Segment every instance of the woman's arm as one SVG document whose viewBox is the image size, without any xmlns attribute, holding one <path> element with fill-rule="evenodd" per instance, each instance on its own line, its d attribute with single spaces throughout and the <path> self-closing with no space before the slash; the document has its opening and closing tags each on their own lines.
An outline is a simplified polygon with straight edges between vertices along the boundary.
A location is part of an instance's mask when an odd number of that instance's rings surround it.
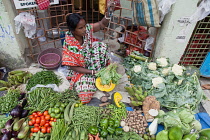
<svg viewBox="0 0 210 140">
<path fill-rule="evenodd" d="M 74 71 L 85 74 L 94 74 L 97 72 L 94 70 L 90 70 L 82 67 L 76 66 L 70 66 L 70 70 L 71 69 Z"/>
<path fill-rule="evenodd" d="M 100 21 L 93 24 L 93 32 L 98 32 L 96 31 L 103 30 L 106 26 L 107 28 L 110 18 L 111 18 L 109 14 L 107 13 L 109 12 L 105 12 L 104 18 Z M 107 7 L 109 7 L 111 11 L 114 11 L 115 5 L 116 4 L 112 2 L 112 3 L 107 4 Z"/>
</svg>

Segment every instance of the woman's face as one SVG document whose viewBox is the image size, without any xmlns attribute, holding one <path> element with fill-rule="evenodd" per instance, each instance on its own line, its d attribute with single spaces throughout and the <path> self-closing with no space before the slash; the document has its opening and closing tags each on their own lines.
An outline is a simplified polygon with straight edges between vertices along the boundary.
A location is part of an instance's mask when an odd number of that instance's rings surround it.
<svg viewBox="0 0 210 140">
<path fill-rule="evenodd" d="M 84 36 L 86 33 L 86 23 L 84 19 L 81 19 L 77 25 L 77 26 L 73 32 L 74 36 Z"/>
</svg>

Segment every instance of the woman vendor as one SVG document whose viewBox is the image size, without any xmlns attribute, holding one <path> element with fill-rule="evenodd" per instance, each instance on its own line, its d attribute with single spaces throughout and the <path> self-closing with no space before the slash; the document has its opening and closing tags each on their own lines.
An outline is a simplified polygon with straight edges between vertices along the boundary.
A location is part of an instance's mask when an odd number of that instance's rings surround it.
<svg viewBox="0 0 210 140">
<path fill-rule="evenodd" d="M 78 93 L 80 99 L 83 104 L 89 103 L 93 95 L 96 91 L 95 82 L 95 73 L 109 64 L 109 56 L 107 48 L 107 45 L 102 42 L 94 41 L 93 33 L 103 29 L 107 26 L 110 18 L 106 11 L 105 16 L 102 20 L 96 23 L 87 24 L 83 17 L 76 13 L 71 14 L 67 16 L 66 20 L 69 31 L 66 32 L 65 40 L 63 45 L 62 60 L 62 65 L 69 66 L 70 70 L 69 74 L 68 74 L 67 78 L 70 82 L 70 89 L 75 89 Z M 108 7 L 114 9 L 114 3 L 110 3 Z"/>
</svg>

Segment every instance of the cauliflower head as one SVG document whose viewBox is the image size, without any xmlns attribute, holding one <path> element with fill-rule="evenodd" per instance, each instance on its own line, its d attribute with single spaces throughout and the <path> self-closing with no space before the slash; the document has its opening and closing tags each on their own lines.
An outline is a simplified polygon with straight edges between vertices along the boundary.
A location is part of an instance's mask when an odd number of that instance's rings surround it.
<svg viewBox="0 0 210 140">
<path fill-rule="evenodd" d="M 152 79 L 152 83 L 154 87 L 158 87 L 159 84 L 163 83 L 163 78 L 161 77 L 157 77 Z"/>
<path fill-rule="evenodd" d="M 180 75 L 179 76 L 183 74 L 183 67 L 177 64 L 174 64 L 172 68 L 172 72 L 176 75 Z"/>
<path fill-rule="evenodd" d="M 133 68 L 134 72 L 141 72 L 141 68 L 142 70 L 141 65 L 135 65 Z"/>
<path fill-rule="evenodd" d="M 152 62 L 148 64 L 148 68 L 151 70 L 154 70 L 154 72 L 157 68 L 157 64 L 153 62 Z"/>
<path fill-rule="evenodd" d="M 168 60 L 165 58 L 160 58 L 156 59 L 156 61 L 158 65 L 158 66 L 162 67 L 166 67 L 168 64 Z"/>
<path fill-rule="evenodd" d="M 168 75 L 171 70 L 171 67 L 167 67 L 169 68 L 163 68 L 162 73 L 162 74 L 166 76 L 167 75 Z"/>
</svg>

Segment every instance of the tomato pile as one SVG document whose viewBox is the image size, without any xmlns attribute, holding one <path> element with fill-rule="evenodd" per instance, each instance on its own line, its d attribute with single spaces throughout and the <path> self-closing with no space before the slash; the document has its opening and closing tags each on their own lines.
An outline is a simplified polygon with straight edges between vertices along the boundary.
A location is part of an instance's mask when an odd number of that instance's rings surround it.
<svg viewBox="0 0 210 140">
<path fill-rule="evenodd" d="M 33 135 L 33 133 L 36 133 L 40 131 L 40 132 L 45 133 L 50 133 L 51 131 L 53 121 L 54 122 L 56 122 L 56 118 L 52 118 L 49 114 L 48 111 L 45 111 L 42 113 L 38 111 L 39 112 L 33 112 L 29 117 L 30 121 L 28 122 L 29 126 L 32 126 L 30 130 L 31 132 L 30 136 L 31 135 Z"/>
</svg>

